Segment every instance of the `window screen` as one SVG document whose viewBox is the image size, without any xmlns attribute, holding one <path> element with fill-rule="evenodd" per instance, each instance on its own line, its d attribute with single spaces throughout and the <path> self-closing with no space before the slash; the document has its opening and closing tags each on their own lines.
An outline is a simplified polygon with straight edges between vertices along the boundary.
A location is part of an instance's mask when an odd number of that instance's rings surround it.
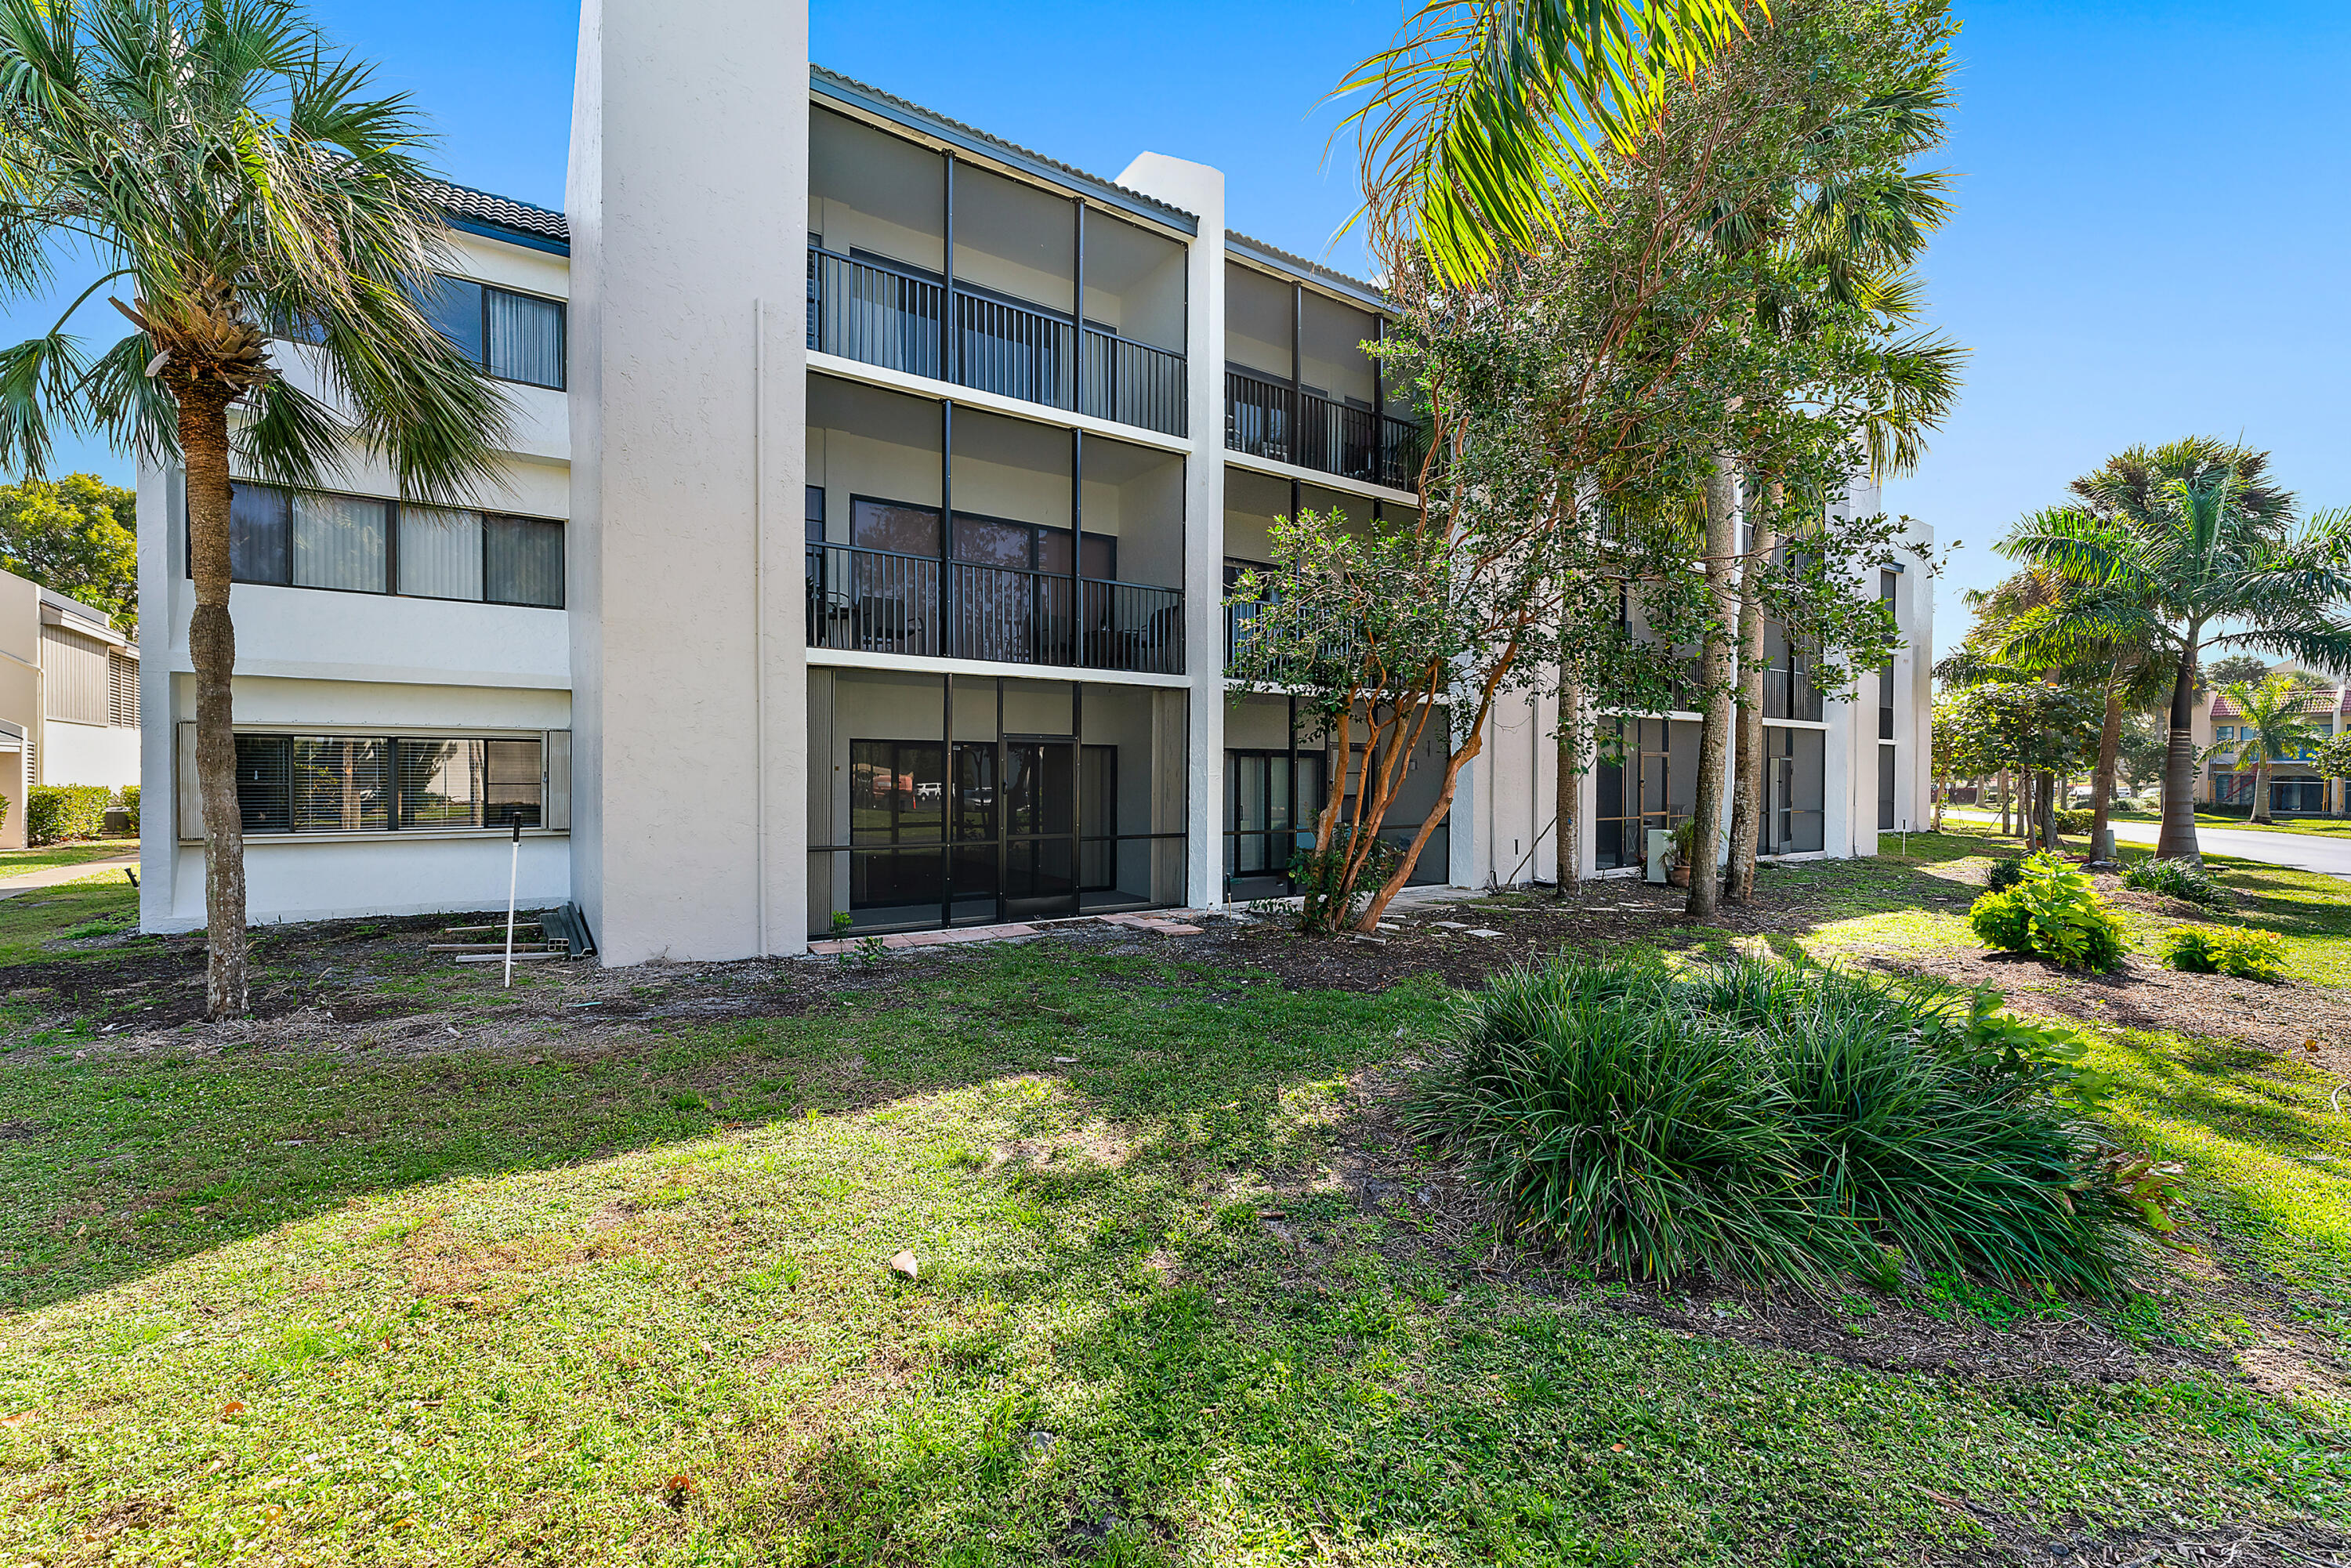
<svg viewBox="0 0 2351 1568">
<path fill-rule="evenodd" d="M 559 390 L 564 384 L 564 306 L 559 301 L 492 288 L 486 289 L 488 349 L 486 365 L 490 374 L 501 379 Z"/>
<path fill-rule="evenodd" d="M 405 595 L 478 601 L 483 597 L 484 566 L 484 529 L 480 513 L 409 506 L 401 508 L 399 533 L 399 591 Z"/>
<path fill-rule="evenodd" d="M 558 608 L 564 604 L 563 529 L 560 524 L 530 518 L 494 516 L 485 520 L 487 532 L 486 599 L 497 603 Z"/>
<path fill-rule="evenodd" d="M 270 486 L 237 485 L 232 486 L 231 518 L 231 565 L 233 580 L 266 584 L 284 584 L 289 580 L 288 534 L 288 494 Z"/>
<path fill-rule="evenodd" d="M 386 592 L 389 505 L 378 499 L 297 491 L 291 497 L 294 586 Z"/>
<path fill-rule="evenodd" d="M 472 281 L 439 276 L 421 292 L 419 302 L 429 322 L 477 363 L 484 361 L 484 287 Z"/>
</svg>

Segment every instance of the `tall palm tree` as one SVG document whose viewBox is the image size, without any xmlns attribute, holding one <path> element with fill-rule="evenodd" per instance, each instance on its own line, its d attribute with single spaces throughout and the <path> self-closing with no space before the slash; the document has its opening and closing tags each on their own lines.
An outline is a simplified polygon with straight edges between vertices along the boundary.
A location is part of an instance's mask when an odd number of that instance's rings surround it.
<svg viewBox="0 0 2351 1568">
<path fill-rule="evenodd" d="M 2241 715 L 2238 767 L 2242 768 L 2245 749 L 2253 751 L 2254 768 L 2251 821 L 2265 824 L 2273 821 L 2268 783 L 2271 762 L 2295 758 L 2321 744 L 2325 737 L 2305 714 L 2310 697 L 2325 689 L 2293 674 L 2272 674 L 2259 682 L 2226 685 L 2222 693 Z"/>
<path fill-rule="evenodd" d="M 2164 647 L 2162 630 L 2147 604 L 2106 584 L 2078 582 L 2043 567 L 2016 573 L 1973 601 L 1993 655 L 2037 673 L 2102 690 L 2105 708 L 2093 781 L 2092 857 L 2110 857 L 2111 808 L 2124 718 L 2153 707 L 2176 680 L 2177 655 Z"/>
<path fill-rule="evenodd" d="M 2260 650 L 2294 659 L 2311 668 L 2351 674 L 2351 510 L 2318 514 L 2297 525 L 2293 519 L 2293 497 L 2266 481 L 2266 455 L 2201 437 L 2152 448 L 2135 446 L 2073 486 L 2085 505 L 2027 517 L 2000 548 L 2012 558 L 2095 586 L 2141 609 L 2175 660 L 2158 858 L 2199 857 L 2192 792 L 2198 760 L 2191 726 L 2199 663 L 2208 651 Z"/>
<path fill-rule="evenodd" d="M 232 723 L 231 469 L 279 485 L 312 485 L 356 450 L 386 459 L 404 497 L 459 499 L 487 476 L 507 411 L 494 382 L 429 324 L 416 300 L 448 257 L 445 231 L 428 199 L 422 121 L 405 97 L 371 95 L 371 68 L 338 54 L 288 0 L 0 0 L 0 295 L 45 296 L 68 257 L 95 271 L 47 333 L 0 351 L 0 464 L 42 472 L 59 428 L 98 433 L 183 467 L 194 605 L 189 635 L 196 698 L 198 785 L 206 832 L 207 1014 L 222 1018 L 246 1010 L 245 883 Z M 102 295 L 135 329 L 93 356 L 69 330 L 78 314 Z"/>
<path fill-rule="evenodd" d="M 1394 46 L 1361 64 L 1334 91 L 1365 96 L 1347 122 L 1357 130 L 1366 218 L 1378 243 L 1401 240 L 1420 249 L 1440 281 L 1458 287 L 1474 284 L 1508 251 L 1531 249 L 1557 232 L 1561 196 L 1589 201 L 1602 176 L 1604 152 L 1629 148 L 1654 120 L 1669 80 L 1692 75 L 1706 57 L 1738 37 L 1765 7 L 1750 0 L 1429 0 L 1407 16 Z"/>
</svg>

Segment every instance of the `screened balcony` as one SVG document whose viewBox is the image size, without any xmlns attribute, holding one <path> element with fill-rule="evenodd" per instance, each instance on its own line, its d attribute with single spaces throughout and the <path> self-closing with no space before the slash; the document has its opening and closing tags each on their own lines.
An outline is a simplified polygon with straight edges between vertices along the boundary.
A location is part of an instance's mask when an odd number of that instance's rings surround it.
<svg viewBox="0 0 2351 1568">
<path fill-rule="evenodd" d="M 1185 246 L 1089 204 L 946 156 L 827 110 L 811 116 L 808 340 L 810 350 L 1180 437 L 1186 430 Z"/>
<path fill-rule="evenodd" d="M 1179 675 L 1185 668 L 1181 590 L 1182 546 L 1182 459 L 1155 450 L 817 375 L 810 380 L 807 559 L 809 644 L 811 649 Z"/>
<path fill-rule="evenodd" d="M 1406 402 L 1387 389 L 1384 366 L 1361 345 L 1380 339 L 1384 326 L 1377 316 L 1251 267 L 1227 264 L 1226 444 L 1230 449 L 1312 470 L 1407 490 L 1417 487 L 1420 435 Z"/>
<path fill-rule="evenodd" d="M 1266 603 L 1280 592 L 1272 563 L 1271 534 L 1279 519 L 1307 513 L 1339 517 L 1343 530 L 1364 535 L 1374 528 L 1410 527 L 1417 520 L 1417 510 L 1299 481 L 1285 480 L 1239 467 L 1228 467 L 1226 487 L 1224 584 L 1225 657 L 1229 667 Z M 1259 585 L 1259 597 L 1251 601 L 1236 599 L 1242 580 L 1253 571 Z M 1345 630 L 1336 628 L 1324 651 L 1334 657 L 1349 644 Z"/>
</svg>

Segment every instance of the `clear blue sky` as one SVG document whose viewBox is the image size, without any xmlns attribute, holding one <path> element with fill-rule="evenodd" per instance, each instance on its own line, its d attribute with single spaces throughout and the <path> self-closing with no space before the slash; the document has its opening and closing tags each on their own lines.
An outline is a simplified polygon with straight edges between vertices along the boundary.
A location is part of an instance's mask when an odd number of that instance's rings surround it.
<svg viewBox="0 0 2351 1568">
<path fill-rule="evenodd" d="M 1974 350 L 1963 402 L 1917 475 L 1888 486 L 1888 506 L 1929 522 L 1954 551 L 1939 595 L 1941 643 L 1960 629 L 1956 591 L 2001 574 L 1987 547 L 2020 512 L 2058 499 L 2065 481 L 2122 445 L 2204 431 L 2271 447 L 2280 476 L 2314 507 L 2351 504 L 2342 371 L 2351 342 L 2346 121 L 2339 84 L 2351 70 L 2351 15 L 2310 4 L 2242 9 L 2205 4 L 1960 4 L 1959 109 L 1947 163 L 1959 175 L 1958 214 L 1927 260 L 1935 320 Z M 1329 243 L 1350 209 L 1352 163 L 1325 143 L 1340 115 L 1319 100 L 1349 65 L 1387 40 L 1398 16 L 1393 4 L 995 5 L 814 0 L 812 54 L 820 62 L 1106 176 L 1146 148 L 1225 168 L 1232 224 L 1249 234 L 1352 271 L 1362 265 L 1353 242 Z M 380 62 L 388 83 L 415 93 L 442 126 L 444 167 L 457 181 L 552 206 L 561 205 L 577 7 L 552 0 L 328 0 L 316 12 L 333 37 Z M 127 479 L 126 457 L 79 450 L 68 462 Z M 47 324 L 21 309 L 7 323 L 29 333 Z"/>
</svg>

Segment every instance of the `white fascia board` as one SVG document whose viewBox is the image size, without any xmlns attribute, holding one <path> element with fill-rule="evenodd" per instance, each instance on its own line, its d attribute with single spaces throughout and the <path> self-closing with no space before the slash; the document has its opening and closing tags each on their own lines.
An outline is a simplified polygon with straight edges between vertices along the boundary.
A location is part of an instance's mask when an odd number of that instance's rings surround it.
<svg viewBox="0 0 2351 1568">
<path fill-rule="evenodd" d="M 1282 463 L 1231 448 L 1222 448 L 1222 455 L 1227 464 L 1284 480 L 1291 480 L 1372 498 L 1395 501 L 1419 509 L 1420 502 L 1416 493 Z"/>
<path fill-rule="evenodd" d="M 956 674 L 977 678 L 1001 677 L 1036 681 L 1058 681 L 1125 685 L 1169 689 L 1187 689 L 1192 684 L 1190 676 L 1145 674 L 1089 667 L 1045 665 L 893 653 L 872 653 L 844 650 L 826 650 L 811 646 L 807 653 L 808 665 L 889 671 L 896 673 Z"/>
<path fill-rule="evenodd" d="M 1196 444 L 1191 440 L 941 381 L 810 350 L 806 355 L 809 372 L 859 382 L 934 401 L 953 400 L 958 406 L 989 412 L 1032 423 L 1073 429 L 1129 444 L 1190 456 Z"/>
</svg>

